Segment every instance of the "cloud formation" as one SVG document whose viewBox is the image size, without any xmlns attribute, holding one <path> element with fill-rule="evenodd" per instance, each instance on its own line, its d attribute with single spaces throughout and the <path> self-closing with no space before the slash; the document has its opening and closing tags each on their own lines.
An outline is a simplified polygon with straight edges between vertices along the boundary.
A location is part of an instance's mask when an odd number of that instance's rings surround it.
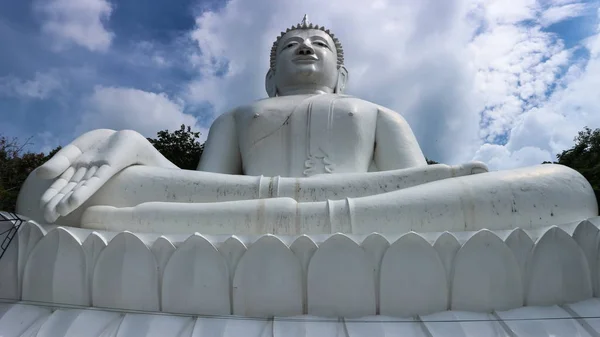
<svg viewBox="0 0 600 337">
<path fill-rule="evenodd" d="M 113 38 L 113 34 L 106 29 L 104 23 L 110 16 L 113 9 L 112 5 L 107 0 L 45 0 L 36 2 L 35 7 L 42 19 L 42 31 L 54 39 L 54 46 L 58 49 L 62 49 L 71 44 L 79 45 L 93 51 L 106 51 L 109 47 Z"/>
<path fill-rule="evenodd" d="M 567 19 L 578 17 L 586 14 L 590 10 L 594 9 L 586 3 L 561 3 L 559 2 L 554 5 L 556 6 L 551 6 L 541 14 L 540 23 L 544 28 Z"/>
<path fill-rule="evenodd" d="M 27 99 L 45 99 L 55 92 L 59 90 L 63 87 L 62 81 L 56 72 L 40 73 L 35 73 L 34 79 L 26 80 L 11 76 L 0 77 L 0 96 L 17 97 Z"/>
<path fill-rule="evenodd" d="M 194 117 L 183 112 L 183 108 L 181 104 L 172 100 L 163 93 L 153 93 L 131 88 L 109 87 L 98 86 L 90 96 L 85 98 L 83 106 L 87 108 L 81 116 L 80 121 L 76 129 L 75 135 L 98 128 L 119 129 L 133 129 L 148 137 L 155 137 L 157 131 L 166 129 L 176 130 L 183 124 L 198 128 Z"/>
</svg>

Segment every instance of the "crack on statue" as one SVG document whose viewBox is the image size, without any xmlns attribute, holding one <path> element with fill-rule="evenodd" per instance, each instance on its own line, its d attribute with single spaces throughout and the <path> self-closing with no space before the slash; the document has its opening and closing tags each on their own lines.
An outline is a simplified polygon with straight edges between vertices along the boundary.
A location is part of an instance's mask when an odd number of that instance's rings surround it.
<svg viewBox="0 0 600 337">
<path fill-rule="evenodd" d="M 255 140 L 251 146 L 252 147 L 256 146 L 258 143 L 267 138 L 271 136 L 284 127 L 284 126 L 289 124 L 289 120 L 290 120 L 293 113 L 289 115 L 288 115 L 285 121 L 278 127 L 277 128 L 266 135 L 262 137 L 257 140 Z"/>
</svg>

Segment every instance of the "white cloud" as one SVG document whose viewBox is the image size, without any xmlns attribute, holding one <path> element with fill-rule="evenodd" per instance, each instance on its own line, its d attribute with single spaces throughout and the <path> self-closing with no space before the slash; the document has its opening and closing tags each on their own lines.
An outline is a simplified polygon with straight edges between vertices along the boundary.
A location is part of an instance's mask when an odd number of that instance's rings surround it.
<svg viewBox="0 0 600 337">
<path fill-rule="evenodd" d="M 35 74 L 34 79 L 26 80 L 11 76 L 0 77 L 0 95 L 30 99 L 47 99 L 55 92 L 62 89 L 63 84 L 60 78 L 56 72 L 51 72 L 41 73 L 39 72 Z"/>
<path fill-rule="evenodd" d="M 551 161 L 555 160 L 549 152 L 535 147 L 523 147 L 513 152 L 510 151 L 504 146 L 492 144 L 484 144 L 475 154 L 473 159 L 487 163 L 491 169 L 511 169 L 525 166 L 538 165 L 545 161 Z"/>
<path fill-rule="evenodd" d="M 549 26 L 555 23 L 568 19 L 584 15 L 588 12 L 589 8 L 590 9 L 588 5 L 584 3 L 568 3 L 570 4 L 565 4 L 551 7 L 545 11 L 541 16 L 541 26 Z"/>
<path fill-rule="evenodd" d="M 147 137 L 155 137 L 157 132 L 166 129 L 173 131 L 177 129 L 183 124 L 191 126 L 194 130 L 201 131 L 206 137 L 206 130 L 200 129 L 194 116 L 184 113 L 182 104 L 172 100 L 166 95 L 162 93 L 154 93 L 130 88 L 96 87 L 93 93 L 83 101 L 86 109 L 81 116 L 79 124 L 76 129 L 76 135 L 93 129 L 106 128 L 118 130 L 131 129 L 139 132 Z"/>
<path fill-rule="evenodd" d="M 495 25 L 514 24 L 535 18 L 539 4 L 534 0 L 509 1 L 495 0 L 491 0 L 489 1 L 474 1 L 485 14 L 484 17 L 488 24 Z"/>
<path fill-rule="evenodd" d="M 149 41 L 138 41 L 132 44 L 132 52 L 125 55 L 125 60 L 130 63 L 131 66 L 138 66 L 152 67 L 158 69 L 171 67 L 174 63 L 172 59 L 167 58 L 164 51 L 159 48 L 153 43 Z"/>
<path fill-rule="evenodd" d="M 546 100 L 546 94 L 550 87 L 556 80 L 561 68 L 568 64 L 570 60 L 570 51 L 564 49 L 563 43 L 554 39 L 551 35 L 540 30 L 538 26 L 497 25 L 490 30 L 476 37 L 470 45 L 477 70 L 476 82 L 478 87 L 479 95 L 484 99 L 482 136 L 486 141 L 493 142 L 497 136 L 503 135 L 518 119 L 528 109 Z"/>
<path fill-rule="evenodd" d="M 42 22 L 42 31 L 50 36 L 54 38 L 54 46 L 58 49 L 62 49 L 71 44 L 79 45 L 93 51 L 106 51 L 109 47 L 112 41 L 114 34 L 106 29 L 104 22 L 109 19 L 113 9 L 109 1 L 103 0 L 40 0 L 35 3 L 35 8 L 41 16 Z"/>
<path fill-rule="evenodd" d="M 537 102 L 537 106 L 522 106 L 513 123 L 509 123 L 504 127 L 509 136 L 506 146 L 494 145 L 494 153 L 489 145 L 483 145 L 474 157 L 480 160 L 487 158 L 491 168 L 503 168 L 517 166 L 523 166 L 534 159 L 538 161 L 548 154 L 551 161 L 556 160 L 556 155 L 569 148 L 573 145 L 573 139 L 584 126 L 595 128 L 600 127 L 600 96 L 597 89 L 600 85 L 600 30 L 596 34 L 589 38 L 581 48 L 585 48 L 589 54 L 589 59 L 572 63 L 568 67 L 563 77 L 555 81 L 545 82 L 546 87 L 553 82 L 557 85 L 557 89 L 549 96 L 544 96 Z M 543 78 L 542 74 L 546 74 L 549 78 L 552 73 L 556 74 L 556 66 L 549 65 L 547 70 L 537 74 L 536 79 Z M 570 51 L 563 50 L 552 56 L 546 63 L 550 62 L 553 58 Z M 531 156 L 529 160 L 524 161 L 521 153 L 527 153 Z M 562 60 L 555 64 L 566 64 Z M 505 113 L 501 116 L 510 115 Z"/>
</svg>

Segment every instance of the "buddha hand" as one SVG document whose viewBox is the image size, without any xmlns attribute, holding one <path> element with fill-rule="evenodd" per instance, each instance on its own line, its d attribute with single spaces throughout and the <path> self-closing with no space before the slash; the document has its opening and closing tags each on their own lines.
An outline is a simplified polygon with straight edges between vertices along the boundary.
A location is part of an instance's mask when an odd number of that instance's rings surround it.
<svg viewBox="0 0 600 337">
<path fill-rule="evenodd" d="M 42 179 L 56 179 L 42 196 L 40 206 L 44 211 L 44 218 L 51 223 L 55 222 L 58 217 L 67 215 L 79 207 L 112 177 L 125 168 L 132 165 L 143 165 L 170 168 L 178 168 L 156 150 L 149 141 L 137 132 L 129 130 L 118 131 L 103 129 L 98 129 L 84 134 L 58 152 L 37 170 L 37 175 Z"/>
</svg>

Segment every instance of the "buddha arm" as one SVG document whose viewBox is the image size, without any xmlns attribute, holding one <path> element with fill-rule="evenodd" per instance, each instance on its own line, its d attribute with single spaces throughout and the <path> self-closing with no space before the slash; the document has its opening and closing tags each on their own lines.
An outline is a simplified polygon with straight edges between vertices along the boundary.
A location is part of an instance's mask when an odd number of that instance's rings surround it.
<svg viewBox="0 0 600 337">
<path fill-rule="evenodd" d="M 379 107 L 376 128 L 374 160 L 376 166 L 381 171 L 400 169 L 427 165 L 425 158 L 413 132 L 404 118 L 397 113 L 384 107 Z"/>
<path fill-rule="evenodd" d="M 234 113 L 230 112 L 222 115 L 217 118 L 211 126 L 204 150 L 199 163 L 197 170 L 209 172 L 229 174 L 242 174 L 242 166 L 238 140 Z"/>
</svg>

